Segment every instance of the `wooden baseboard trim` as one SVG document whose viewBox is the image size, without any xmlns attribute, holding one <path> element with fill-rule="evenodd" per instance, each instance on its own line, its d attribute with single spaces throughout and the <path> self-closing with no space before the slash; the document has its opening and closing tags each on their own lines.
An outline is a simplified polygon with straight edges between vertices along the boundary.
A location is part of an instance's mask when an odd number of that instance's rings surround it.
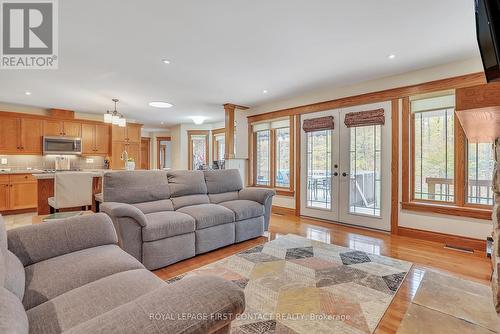
<svg viewBox="0 0 500 334">
<path fill-rule="evenodd" d="M 422 230 L 398 226 L 398 235 L 403 236 L 430 241 L 441 243 L 445 245 L 454 246 L 471 249 L 475 251 L 486 252 L 486 240 L 483 240 L 442 233 Z"/>
<path fill-rule="evenodd" d="M 296 210 L 293 208 L 289 208 L 272 205 L 272 213 L 283 215 L 294 215 L 296 214 Z"/>
<path fill-rule="evenodd" d="M 36 212 L 37 210 L 37 208 L 28 208 L 26 209 L 9 210 L 1 211 L 0 210 L 0 214 L 5 216 L 6 215 L 21 214 L 25 213 Z"/>
</svg>

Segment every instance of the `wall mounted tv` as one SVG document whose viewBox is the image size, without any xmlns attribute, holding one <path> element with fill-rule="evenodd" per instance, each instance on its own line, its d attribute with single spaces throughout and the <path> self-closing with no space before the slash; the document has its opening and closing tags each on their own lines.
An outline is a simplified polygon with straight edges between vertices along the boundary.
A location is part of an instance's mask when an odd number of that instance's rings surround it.
<svg viewBox="0 0 500 334">
<path fill-rule="evenodd" d="M 488 82 L 493 81 L 500 81 L 500 0 L 476 0 L 475 6 L 476 14 L 476 26 L 477 38 L 484 68 L 485 74 Z"/>
</svg>

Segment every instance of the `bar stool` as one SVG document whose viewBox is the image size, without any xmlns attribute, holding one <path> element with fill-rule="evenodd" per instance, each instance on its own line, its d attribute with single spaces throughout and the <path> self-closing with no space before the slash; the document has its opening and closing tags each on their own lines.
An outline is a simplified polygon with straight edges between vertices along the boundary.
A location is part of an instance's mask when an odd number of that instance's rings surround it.
<svg viewBox="0 0 500 334">
<path fill-rule="evenodd" d="M 61 209 L 80 207 L 84 210 L 87 210 L 92 204 L 92 184 L 93 174 L 84 172 L 62 172 L 60 173 L 55 173 L 54 197 L 49 197 L 48 202 L 51 213 L 57 212 Z"/>
</svg>

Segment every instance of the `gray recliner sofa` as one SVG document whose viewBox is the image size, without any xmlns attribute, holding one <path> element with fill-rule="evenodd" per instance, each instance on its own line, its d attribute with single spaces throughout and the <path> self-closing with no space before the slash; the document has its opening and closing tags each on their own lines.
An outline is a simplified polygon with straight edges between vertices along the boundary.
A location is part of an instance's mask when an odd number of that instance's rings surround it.
<svg viewBox="0 0 500 334">
<path fill-rule="evenodd" d="M 234 283 L 215 277 L 187 277 L 174 283 L 167 284 L 145 268 L 142 264 L 117 246 L 117 236 L 111 220 L 104 214 L 88 215 L 13 229 L 6 232 L 3 220 L 0 215 L 0 333 L 19 334 L 42 334 L 69 333 L 73 334 L 192 333 L 229 333 L 231 321 L 245 309 L 244 293 Z"/>
<path fill-rule="evenodd" d="M 103 186 L 103 200 L 100 209 L 111 217 L 118 232 L 121 247 L 140 261 L 150 270 L 161 268 L 190 257 L 238 242 L 261 236 L 268 228 L 274 190 L 259 188 L 243 188 L 241 177 L 238 170 L 216 170 L 212 171 L 133 171 L 108 172 L 104 175 Z"/>
</svg>

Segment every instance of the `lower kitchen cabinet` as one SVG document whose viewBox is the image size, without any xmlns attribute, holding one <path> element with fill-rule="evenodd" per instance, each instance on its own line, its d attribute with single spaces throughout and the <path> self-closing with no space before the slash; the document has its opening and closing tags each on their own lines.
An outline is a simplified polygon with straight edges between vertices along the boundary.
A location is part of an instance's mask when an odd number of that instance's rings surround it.
<svg viewBox="0 0 500 334">
<path fill-rule="evenodd" d="M 10 211 L 30 209 L 35 209 L 37 206 L 37 183 L 35 178 L 30 174 L 12 174 L 8 175 L 0 175 L 0 211 Z"/>
</svg>

